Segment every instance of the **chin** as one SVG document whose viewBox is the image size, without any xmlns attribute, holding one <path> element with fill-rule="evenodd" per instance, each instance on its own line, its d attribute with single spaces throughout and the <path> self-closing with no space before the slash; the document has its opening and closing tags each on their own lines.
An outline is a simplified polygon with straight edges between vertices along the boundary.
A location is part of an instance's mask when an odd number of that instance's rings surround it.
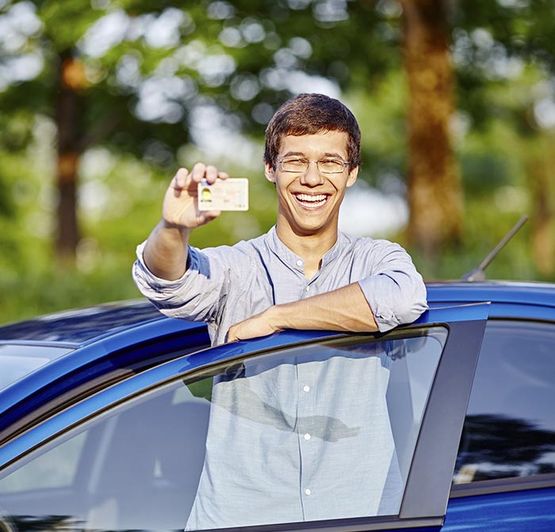
<svg viewBox="0 0 555 532">
<path fill-rule="evenodd" d="M 316 223 L 300 223 L 297 221 L 296 223 L 290 224 L 295 233 L 304 236 L 311 236 L 320 233 L 322 233 L 329 229 L 333 225 L 326 222 Z"/>
</svg>

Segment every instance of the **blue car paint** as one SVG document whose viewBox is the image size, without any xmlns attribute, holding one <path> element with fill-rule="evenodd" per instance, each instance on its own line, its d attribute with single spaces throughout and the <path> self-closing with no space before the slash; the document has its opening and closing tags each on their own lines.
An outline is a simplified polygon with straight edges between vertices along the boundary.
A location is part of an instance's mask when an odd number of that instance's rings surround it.
<svg viewBox="0 0 555 532">
<path fill-rule="evenodd" d="M 447 284 L 427 284 L 428 296 L 428 303 L 431 308 L 439 308 L 450 304 L 455 305 L 467 302 L 489 301 L 491 305 L 489 314 L 491 318 L 516 318 L 555 321 L 555 285 L 536 283 L 451 283 Z"/>
<path fill-rule="evenodd" d="M 555 285 L 543 283 L 490 282 L 484 283 L 427 283 L 428 303 L 443 302 L 459 303 L 466 301 L 490 301 L 494 303 L 507 303 L 529 305 L 536 305 L 548 307 L 555 307 Z"/>
<path fill-rule="evenodd" d="M 13 340 L 24 339 L 25 341 L 56 342 L 69 343 L 80 347 L 90 341 L 95 341 L 104 336 L 111 335 L 121 330 L 131 327 L 136 324 L 143 324 L 150 320 L 159 320 L 161 316 L 154 306 L 142 300 L 105 304 L 78 310 L 73 310 L 39 317 L 30 320 L 4 325 L 0 329 L 0 339 L 5 340 Z"/>
<path fill-rule="evenodd" d="M 443 532 L 487 530 L 509 532 L 533 531 L 538 532 L 551 532 L 555 530 L 555 487 L 540 489 L 536 489 L 458 498 L 452 498 L 449 502 Z"/>
<path fill-rule="evenodd" d="M 71 389 L 111 371 L 132 368 L 134 364 L 154 357 L 162 350 L 167 351 L 183 349 L 186 345 L 189 349 L 209 345 L 209 339 L 205 324 L 166 318 L 148 322 L 117 333 L 109 337 L 86 343 L 83 347 L 58 358 L 34 372 L 26 378 L 13 384 L 0 393 L 0 430 L 3 430 L 18 419 Z"/>
</svg>

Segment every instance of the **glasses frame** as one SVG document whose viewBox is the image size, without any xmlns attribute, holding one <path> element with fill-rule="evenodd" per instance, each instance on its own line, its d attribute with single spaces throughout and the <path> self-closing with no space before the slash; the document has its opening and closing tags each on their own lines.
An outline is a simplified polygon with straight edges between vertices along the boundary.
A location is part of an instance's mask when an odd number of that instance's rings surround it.
<svg viewBox="0 0 555 532">
<path fill-rule="evenodd" d="M 336 162 L 340 162 L 343 167 L 341 171 L 335 172 L 323 171 L 320 167 L 320 163 L 331 160 L 330 158 L 326 159 L 313 160 L 301 157 L 294 159 L 291 156 L 290 160 L 297 160 L 306 162 L 306 167 L 303 171 L 287 170 L 283 168 L 283 163 L 290 158 L 281 158 L 277 159 L 277 164 L 278 170 L 285 173 L 298 174 L 305 175 L 309 170 L 311 163 L 316 163 L 317 168 L 319 173 L 323 175 L 339 175 L 345 172 L 345 171 L 350 165 L 350 161 L 346 161 L 341 158 L 333 158 L 332 160 Z"/>
</svg>

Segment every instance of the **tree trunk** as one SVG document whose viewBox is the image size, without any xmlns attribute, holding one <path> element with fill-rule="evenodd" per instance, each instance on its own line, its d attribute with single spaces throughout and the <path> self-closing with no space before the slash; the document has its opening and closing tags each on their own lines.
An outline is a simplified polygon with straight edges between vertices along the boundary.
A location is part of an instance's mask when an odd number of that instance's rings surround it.
<svg viewBox="0 0 555 532">
<path fill-rule="evenodd" d="M 410 244 L 430 260 L 436 259 L 442 245 L 460 242 L 462 230 L 462 214 L 463 200 L 458 168 L 451 143 L 450 125 L 453 109 L 453 73 L 450 57 L 446 2 L 442 0 L 401 0 L 403 8 L 404 40 L 404 60 L 409 89 L 408 120 L 408 147 L 409 151 L 408 184 L 409 220 L 408 235 Z"/>
<path fill-rule="evenodd" d="M 55 120 L 57 129 L 57 189 L 58 193 L 56 243 L 55 247 L 57 258 L 64 262 L 74 262 L 76 250 L 79 239 L 79 232 L 77 216 L 77 195 L 78 167 L 80 154 L 79 147 L 78 115 L 79 111 L 79 97 L 78 93 L 79 85 L 77 60 L 73 58 L 70 52 L 60 54 L 59 61 Z"/>
<path fill-rule="evenodd" d="M 536 140 L 534 145 L 528 144 L 525 157 L 527 174 L 531 196 L 531 211 L 532 253 L 535 265 L 541 277 L 547 279 L 552 279 L 555 274 L 555 181 L 553 177 L 553 169 L 555 165 L 555 139 L 546 134 Z"/>
</svg>

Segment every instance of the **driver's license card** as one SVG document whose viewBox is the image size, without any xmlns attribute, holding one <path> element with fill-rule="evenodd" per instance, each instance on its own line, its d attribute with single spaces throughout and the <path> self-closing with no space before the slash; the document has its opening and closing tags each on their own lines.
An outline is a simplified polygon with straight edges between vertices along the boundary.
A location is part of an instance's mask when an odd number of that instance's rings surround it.
<svg viewBox="0 0 555 532">
<path fill-rule="evenodd" d="M 214 210 L 225 211 L 248 211 L 248 179 L 244 178 L 229 178 L 224 180 L 218 180 L 213 184 L 209 184 L 203 180 L 198 185 L 198 206 L 200 211 Z"/>
</svg>

